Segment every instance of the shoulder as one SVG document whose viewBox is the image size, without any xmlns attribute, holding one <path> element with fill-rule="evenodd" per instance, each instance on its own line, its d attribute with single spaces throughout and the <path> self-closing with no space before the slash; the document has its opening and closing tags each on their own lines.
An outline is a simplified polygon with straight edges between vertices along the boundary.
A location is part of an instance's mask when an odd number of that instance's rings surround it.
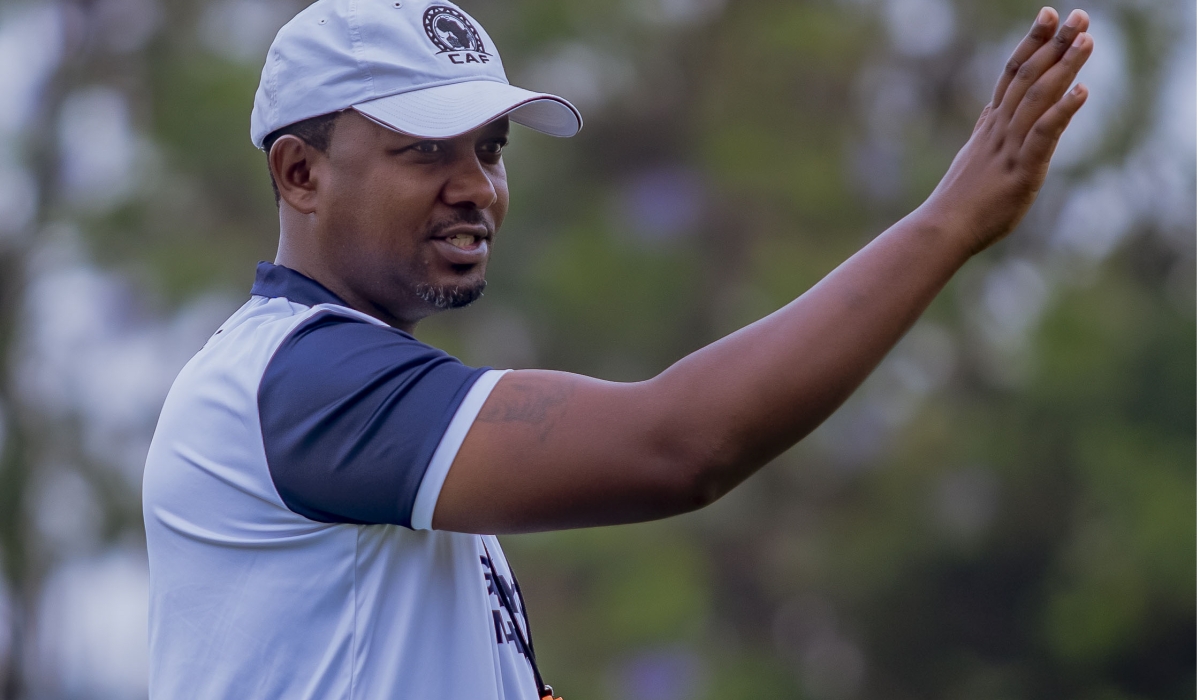
<svg viewBox="0 0 1200 700">
<path fill-rule="evenodd" d="M 310 315 L 294 328 L 285 342 L 293 347 L 325 347 L 329 348 L 365 346 L 374 347 L 385 347 L 441 355 L 447 355 L 443 351 L 423 343 L 404 331 L 380 323 L 350 310 L 332 310 L 326 307 L 315 307 Z"/>
<path fill-rule="evenodd" d="M 411 526 L 411 513 L 427 467 L 468 393 L 486 370 L 473 368 L 399 330 L 336 312 L 316 313 L 298 325 L 280 345 L 262 377 L 258 392 L 259 423 L 269 471 L 283 502 L 296 513 L 322 522 L 390 523 Z"/>
<path fill-rule="evenodd" d="M 335 312 L 323 311 L 314 314 L 297 325 L 278 346 L 263 377 L 264 385 L 280 374 L 298 378 L 306 383 L 349 379 L 355 383 L 367 380 L 381 372 L 406 373 L 422 367 L 427 368 L 444 365 L 454 365 L 465 368 L 460 361 L 443 351 L 422 342 L 407 333 L 391 327 Z"/>
</svg>

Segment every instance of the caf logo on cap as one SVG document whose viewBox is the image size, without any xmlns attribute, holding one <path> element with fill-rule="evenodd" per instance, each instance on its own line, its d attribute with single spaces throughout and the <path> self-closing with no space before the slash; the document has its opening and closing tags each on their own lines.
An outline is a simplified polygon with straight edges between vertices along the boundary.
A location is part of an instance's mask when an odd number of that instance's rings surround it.
<svg viewBox="0 0 1200 700">
<path fill-rule="evenodd" d="M 453 8 L 441 5 L 432 5 L 425 11 L 422 22 L 425 32 L 440 54 L 445 54 L 452 63 L 460 64 L 474 62 L 487 63 L 491 55 L 484 50 L 484 45 L 477 31 L 469 19 L 464 14 Z"/>
</svg>

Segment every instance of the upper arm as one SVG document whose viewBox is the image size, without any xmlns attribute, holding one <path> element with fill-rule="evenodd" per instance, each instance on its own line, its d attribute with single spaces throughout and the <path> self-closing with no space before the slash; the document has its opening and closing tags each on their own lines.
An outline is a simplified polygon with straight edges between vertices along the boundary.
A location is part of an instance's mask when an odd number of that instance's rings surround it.
<svg viewBox="0 0 1200 700">
<path fill-rule="evenodd" d="M 537 370 L 512 371 L 500 379 L 474 421 L 453 462 L 437 500 L 433 523 L 435 529 L 496 533 L 560 529 L 646 520 L 683 512 L 699 505 L 691 443 L 682 443 L 653 382 L 614 383 L 566 373 Z"/>
</svg>

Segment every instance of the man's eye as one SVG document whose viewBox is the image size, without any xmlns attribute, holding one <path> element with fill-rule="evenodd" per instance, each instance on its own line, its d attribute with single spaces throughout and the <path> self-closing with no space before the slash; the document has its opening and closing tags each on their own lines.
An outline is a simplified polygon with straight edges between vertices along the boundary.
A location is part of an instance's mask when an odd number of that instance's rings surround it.
<svg viewBox="0 0 1200 700">
<path fill-rule="evenodd" d="M 481 145 L 481 150 L 485 153 L 491 155 L 500 155 L 507 144 L 507 140 L 502 139 L 498 139 L 493 141 L 488 141 Z"/>
<path fill-rule="evenodd" d="M 423 141 L 412 145 L 411 149 L 418 153 L 425 154 L 436 154 L 442 152 L 442 145 L 435 141 Z"/>
</svg>

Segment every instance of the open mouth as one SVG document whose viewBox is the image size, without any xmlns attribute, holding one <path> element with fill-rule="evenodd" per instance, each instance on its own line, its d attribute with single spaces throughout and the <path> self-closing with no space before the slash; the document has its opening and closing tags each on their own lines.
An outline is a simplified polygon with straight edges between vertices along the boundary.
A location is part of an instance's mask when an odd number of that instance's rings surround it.
<svg viewBox="0 0 1200 700">
<path fill-rule="evenodd" d="M 477 247 L 482 237 L 461 233 L 444 239 L 449 244 L 461 250 L 471 250 Z"/>
<path fill-rule="evenodd" d="M 490 239 L 489 232 L 482 227 L 472 227 L 465 230 L 461 228 L 446 236 L 434 238 L 433 243 L 444 259 L 452 265 L 462 265 L 471 266 L 486 262 L 489 253 Z"/>
</svg>

